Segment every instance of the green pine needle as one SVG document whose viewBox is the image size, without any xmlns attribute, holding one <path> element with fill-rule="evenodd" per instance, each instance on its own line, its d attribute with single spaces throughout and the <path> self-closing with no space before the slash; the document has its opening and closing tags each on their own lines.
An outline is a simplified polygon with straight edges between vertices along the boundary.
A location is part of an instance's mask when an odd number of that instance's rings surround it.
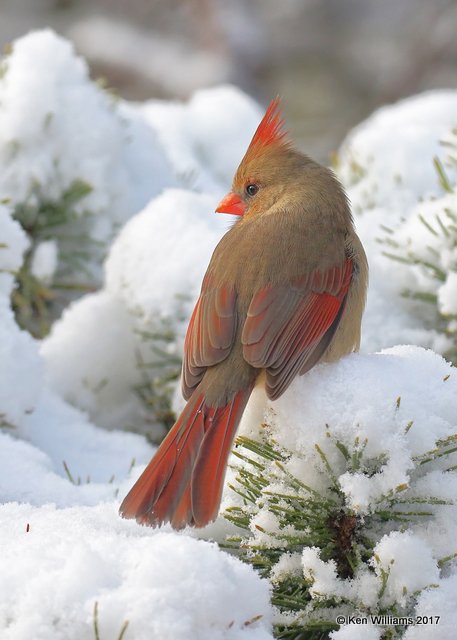
<svg viewBox="0 0 457 640">
<path fill-rule="evenodd" d="M 69 300 L 68 295 L 73 292 L 86 292 L 94 290 L 94 275 L 87 266 L 93 260 L 101 262 L 104 254 L 104 244 L 92 239 L 84 229 L 85 219 L 89 217 L 89 213 L 76 213 L 75 207 L 93 190 L 90 184 L 77 179 L 62 193 L 59 201 L 49 201 L 36 184 L 29 201 L 13 204 L 13 216 L 21 225 L 29 237 L 30 246 L 25 254 L 22 266 L 16 274 L 16 285 L 12 294 L 12 304 L 18 324 L 37 338 L 41 338 L 48 334 L 52 322 L 60 313 Z M 41 242 L 52 239 L 58 244 L 59 256 L 59 263 L 54 282 L 46 285 L 32 274 L 31 269 L 34 251 Z"/>
<path fill-rule="evenodd" d="M 313 579 L 305 578 L 300 569 L 276 572 L 277 564 L 285 554 L 300 557 L 304 549 L 312 547 L 319 549 L 321 561 L 334 561 L 339 579 L 351 579 L 362 569 L 373 573 L 377 564 L 379 580 L 378 607 L 374 612 L 398 614 L 394 606 L 385 606 L 383 598 L 388 586 L 390 567 L 384 568 L 372 553 L 383 532 L 401 529 L 419 519 L 432 519 L 436 510 L 452 502 L 434 496 L 412 495 L 410 487 L 423 462 L 431 463 L 443 456 L 456 459 L 456 434 L 437 442 L 435 448 L 416 457 L 410 483 L 400 485 L 379 499 L 374 511 L 360 515 L 351 511 L 330 460 L 334 459 L 331 447 L 340 455 L 348 473 L 372 474 L 381 470 L 388 457 L 367 458 L 365 441 L 356 438 L 350 447 L 327 432 L 326 452 L 316 443 L 315 471 L 324 481 L 320 484 L 326 488 L 317 490 L 292 474 L 288 467 L 293 453 L 278 447 L 267 428 L 262 430 L 258 441 L 241 435 L 236 440 L 234 469 L 237 475 L 230 487 L 238 497 L 238 504 L 226 509 L 224 517 L 243 531 L 240 535 L 228 537 L 223 547 L 253 566 L 263 577 L 271 580 L 272 600 L 276 613 L 274 628 L 275 637 L 293 640 L 318 638 L 328 640 L 330 632 L 338 628 L 335 622 L 336 614 L 344 607 L 362 614 L 373 613 L 373 608 L 366 612 L 360 603 L 351 601 L 349 597 L 332 598 L 325 594 L 317 594 L 313 588 Z M 405 612 L 412 613 L 417 593 L 406 597 Z M 392 638 L 402 637 L 403 629 L 392 629 Z M 439 560 L 439 567 L 454 558 L 453 554 Z M 396 407 L 400 407 L 401 399 L 397 398 Z M 311 462 L 303 460 L 303 466 Z"/>
</svg>

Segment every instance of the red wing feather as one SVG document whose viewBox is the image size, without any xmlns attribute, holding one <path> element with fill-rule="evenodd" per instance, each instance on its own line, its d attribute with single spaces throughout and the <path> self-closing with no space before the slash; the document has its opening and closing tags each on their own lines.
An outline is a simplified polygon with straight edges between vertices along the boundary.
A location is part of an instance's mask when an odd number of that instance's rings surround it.
<svg viewBox="0 0 457 640">
<path fill-rule="evenodd" d="M 228 355 L 231 349 L 236 330 L 236 294 L 234 288 L 227 286 L 211 287 L 211 278 L 207 276 L 203 283 L 201 293 L 193 312 L 186 335 L 182 376 L 182 390 L 184 397 L 188 399 L 201 380 L 207 367 L 214 365 L 224 360 Z"/>
<path fill-rule="evenodd" d="M 274 285 L 259 290 L 252 299 L 242 333 L 243 353 L 246 360 L 255 367 L 267 369 L 266 391 L 271 399 L 275 399 L 282 394 L 295 376 L 308 370 L 317 362 L 331 341 L 340 319 L 351 280 L 353 267 L 352 261 L 349 257 L 343 265 L 331 268 L 327 272 L 315 271 L 299 278 L 290 283 Z"/>
</svg>

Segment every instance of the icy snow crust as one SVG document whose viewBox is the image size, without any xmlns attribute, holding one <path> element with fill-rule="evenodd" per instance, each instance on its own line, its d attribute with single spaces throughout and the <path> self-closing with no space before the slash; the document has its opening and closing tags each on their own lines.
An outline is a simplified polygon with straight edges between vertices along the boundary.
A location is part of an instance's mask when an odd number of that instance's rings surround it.
<svg viewBox="0 0 457 640">
<path fill-rule="evenodd" d="M 148 420 L 133 388 L 141 381 L 137 357 L 150 355 L 138 336 L 151 327 L 172 327 L 175 337 L 169 355 L 180 356 L 185 329 L 210 255 L 231 220 L 211 213 L 226 189 L 262 112 L 258 105 L 234 88 L 224 87 L 198 92 L 187 104 L 154 102 L 135 106 L 112 100 L 89 80 L 85 62 L 76 56 L 71 45 L 49 31 L 33 33 L 17 41 L 0 77 L 0 200 L 10 199 L 9 206 L 0 205 L 0 496 L 0 638 L 7 640 L 93 639 L 94 606 L 97 601 L 100 638 L 116 638 L 127 619 L 126 639 L 271 640 L 269 586 L 252 569 L 191 532 L 155 531 L 118 518 L 117 506 L 154 451 L 142 436 L 115 429 Z M 348 356 L 335 365 L 321 365 L 297 380 L 275 404 L 256 392 L 247 408 L 241 428 L 251 436 L 265 418 L 280 444 L 298 453 L 290 462 L 291 471 L 318 490 L 323 482 L 314 445 L 319 444 L 337 470 L 340 462 L 328 441 L 327 431 L 351 448 L 356 438 L 367 441 L 365 456 L 384 456 L 385 463 L 373 476 L 342 471 L 337 478 L 355 512 L 369 514 L 379 496 L 409 481 L 413 457 L 433 448 L 437 440 L 456 433 L 457 378 L 454 369 L 437 354 L 415 346 L 392 346 L 405 341 L 445 349 L 399 294 L 410 273 L 384 258 L 376 241 L 381 222 L 422 242 L 417 219 L 419 207 L 439 208 L 447 197 L 439 189 L 431 161 L 435 154 L 446 160 L 438 141 L 456 124 L 457 92 L 435 92 L 383 109 L 350 134 L 341 152 L 340 173 L 348 188 L 371 265 L 371 286 L 364 326 L 365 354 Z M 78 178 L 93 186 L 78 210 L 94 236 L 108 243 L 101 289 L 70 305 L 45 341 L 38 343 L 15 324 L 9 297 L 29 239 L 11 214 L 14 204 L 36 198 L 36 187 L 56 199 Z M 435 519 L 414 523 L 403 531 L 380 532 L 375 549 L 377 563 L 356 576 L 349 587 L 354 599 L 367 606 L 376 602 L 382 569 L 391 568 L 383 598 L 387 606 L 420 589 L 416 614 L 441 615 L 440 640 L 454 639 L 456 624 L 457 577 L 455 560 L 440 572 L 437 560 L 455 552 L 457 513 L 454 505 L 436 507 Z M 313 572 L 316 591 L 337 595 L 345 588 L 331 563 L 323 562 L 313 547 L 294 559 L 284 556 L 275 571 Z M 428 473 L 426 468 L 411 488 L 417 494 L 453 500 L 457 492 L 455 472 L 445 472 L 445 461 Z M 34 273 L 45 282 L 53 279 L 59 258 L 58 242 L 51 241 L 35 248 Z M 452 254 L 442 254 L 452 268 L 437 294 L 444 311 L 455 312 L 456 279 Z M 346 625 L 331 635 L 333 640 L 381 639 L 382 628 Z M 406 640 L 436 638 L 437 628 L 418 625 L 407 630 Z M 204 534 L 222 539 L 229 525 L 221 518 Z M 234 495 L 226 489 L 222 505 L 230 505 Z M 264 523 L 274 527 L 273 514 L 263 513 Z"/>
</svg>

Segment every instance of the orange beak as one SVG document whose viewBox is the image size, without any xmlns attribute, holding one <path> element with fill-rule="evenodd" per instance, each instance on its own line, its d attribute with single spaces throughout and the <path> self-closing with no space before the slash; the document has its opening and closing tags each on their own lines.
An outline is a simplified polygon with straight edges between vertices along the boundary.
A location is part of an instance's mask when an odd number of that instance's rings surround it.
<svg viewBox="0 0 457 640">
<path fill-rule="evenodd" d="M 242 216 L 244 215 L 246 209 L 246 205 L 239 196 L 233 193 L 228 193 L 222 200 L 219 204 L 215 211 L 219 213 L 224 213 L 237 215 Z"/>
</svg>

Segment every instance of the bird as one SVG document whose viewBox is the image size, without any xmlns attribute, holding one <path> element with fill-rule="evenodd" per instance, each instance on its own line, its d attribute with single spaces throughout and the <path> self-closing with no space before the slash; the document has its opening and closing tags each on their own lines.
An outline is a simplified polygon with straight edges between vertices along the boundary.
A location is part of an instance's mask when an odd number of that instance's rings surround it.
<svg viewBox="0 0 457 640">
<path fill-rule="evenodd" d="M 333 171 L 316 162 L 296 148 L 284 126 L 280 97 L 276 97 L 270 103 L 235 174 L 231 190 L 218 205 L 215 212 L 235 214 L 236 221 L 217 244 L 202 282 L 201 291 L 190 319 L 185 339 L 181 383 L 182 392 L 187 403 L 150 462 L 121 504 L 120 515 L 154 527 L 168 523 L 177 531 L 187 526 L 201 528 L 215 520 L 219 511 L 226 469 L 239 423 L 254 386 L 261 385 L 272 402 L 284 393 L 296 376 L 305 374 L 318 363 L 336 361 L 345 355 L 359 349 L 368 278 L 368 263 L 363 247 L 356 233 L 348 199 Z"/>
</svg>

